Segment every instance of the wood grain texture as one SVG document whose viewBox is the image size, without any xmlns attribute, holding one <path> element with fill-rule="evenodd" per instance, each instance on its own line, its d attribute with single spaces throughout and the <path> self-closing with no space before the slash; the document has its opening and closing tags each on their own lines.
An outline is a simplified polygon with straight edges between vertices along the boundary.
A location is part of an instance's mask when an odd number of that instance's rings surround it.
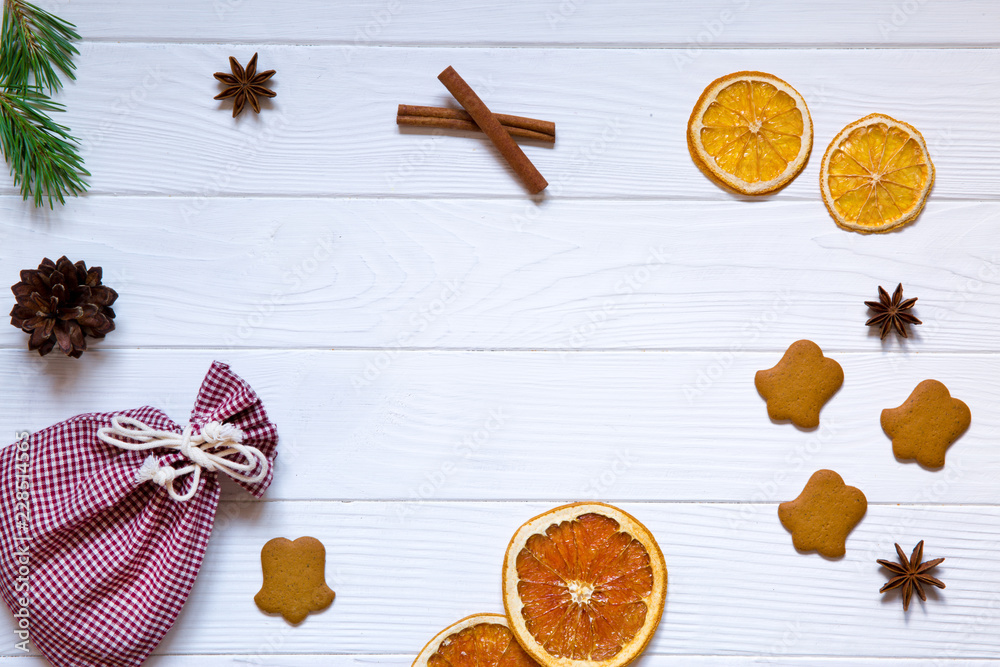
<svg viewBox="0 0 1000 667">
<path fill-rule="evenodd" d="M 693 49 L 749 44 L 890 46 L 924 44 L 997 45 L 995 26 L 1000 16 L 997 5 L 987 0 L 914 1 L 910 2 L 843 0 L 805 4 L 788 0 L 756 2 L 749 0 L 683 0 L 666 3 L 659 0 L 541 0 L 494 0 L 472 3 L 455 0 L 416 2 L 401 0 L 368 0 L 349 2 L 302 0 L 276 8 L 274 3 L 243 0 L 176 0 L 170 3 L 138 2 L 131 0 L 94 0 L 84 3 L 61 0 L 39 0 L 39 4 L 76 23 L 87 39 L 119 40 L 338 43 L 357 45 L 446 44 L 477 46 L 490 43 L 508 45 L 545 44 L 617 46 L 672 46 Z"/>
<path fill-rule="evenodd" d="M 797 88 L 809 104 L 815 130 L 814 158 L 792 184 L 770 199 L 819 202 L 818 172 L 821 155 L 834 135 L 848 124 L 876 110 L 912 124 L 924 134 L 938 173 L 931 199 L 997 200 L 1000 180 L 994 161 L 1000 147 L 1000 131 L 993 112 L 1000 104 L 1000 49 L 913 50 L 725 49 L 706 51 L 688 64 L 675 62 L 677 52 L 652 49 L 611 50 L 511 48 L 373 48 L 222 45 L 82 43 L 78 80 L 59 97 L 69 107 L 62 119 L 80 139 L 94 194 L 155 194 L 206 197 L 241 195 L 442 197 L 504 196 L 527 202 L 521 185 L 484 136 L 398 128 L 394 119 L 398 104 L 454 105 L 435 75 L 450 64 L 460 71 L 494 112 L 545 118 L 560 127 L 556 145 L 524 146 L 530 159 L 550 183 L 544 200 L 572 197 L 734 201 L 732 196 L 709 181 L 691 161 L 684 136 L 691 109 L 705 86 L 720 75 L 747 68 L 773 72 Z M 229 102 L 212 100 L 220 87 L 210 74 L 226 67 L 228 55 L 246 58 L 259 51 L 261 67 L 277 69 L 272 87 L 277 93 L 260 114 L 231 119 Z M 14 192 L 6 180 L 0 193 Z"/>
<path fill-rule="evenodd" d="M 622 505 L 652 531 L 665 554 L 670 580 L 664 617 L 647 651 L 652 655 L 837 656 L 849 645 L 855 657 L 992 658 L 1000 657 L 1000 574 L 994 566 L 1000 528 L 1000 513 L 994 507 L 873 506 L 848 539 L 846 557 L 834 561 L 795 552 L 770 503 L 756 520 L 734 528 L 740 505 L 631 503 Z M 404 517 L 395 503 L 227 503 L 221 510 L 203 566 L 187 607 L 157 652 L 170 655 L 215 653 L 390 654 L 414 655 L 436 631 L 460 617 L 479 611 L 501 611 L 499 572 L 504 550 L 517 526 L 555 503 L 426 503 Z M 331 608 L 296 627 L 259 612 L 252 601 L 260 585 L 259 549 L 271 536 L 317 536 L 327 549 L 326 579 L 338 595 Z M 886 577 L 874 560 L 892 553 L 892 541 L 910 544 L 926 539 L 925 554 L 948 557 L 936 573 L 948 586 L 904 615 L 898 598 L 877 593 Z M 9 654 L 12 646 L 9 617 L 0 621 L 2 652 Z"/>
<path fill-rule="evenodd" d="M 118 329 L 94 349 L 143 347 L 382 348 L 389 357 L 410 348 L 595 350 L 608 349 L 713 350 L 723 354 L 748 350 L 782 351 L 795 339 L 811 337 L 830 349 L 887 353 L 999 351 L 995 325 L 1000 314 L 1000 260 L 995 241 L 1000 225 L 999 204 L 930 201 L 921 218 L 902 233 L 866 237 L 838 229 L 820 202 L 613 202 L 478 200 L 191 199 L 90 197 L 72 201 L 57 215 L 37 214 L 15 197 L 0 198 L 0 266 L 7 285 L 16 281 L 18 270 L 64 254 L 105 268 L 105 280 L 119 292 Z M 907 342 L 892 337 L 883 343 L 863 323 L 870 315 L 863 301 L 876 299 L 878 284 L 890 290 L 899 282 L 918 300 L 915 312 L 924 322 Z M 27 336 L 10 326 L 0 326 L 0 348 L 25 350 Z"/>
<path fill-rule="evenodd" d="M 975 667 L 1000 663 L 1000 498 L 997 494 L 1000 418 L 1000 284 L 996 243 L 1000 211 L 1000 39 L 1000 4 L 984 0 L 833 0 L 823 3 L 735 0 L 490 0 L 482 2 L 195 0 L 39 0 L 80 28 L 79 80 L 58 96 L 92 174 L 92 193 L 55 212 L 30 210 L 0 178 L 0 278 L 62 254 L 104 266 L 106 281 L 120 292 L 118 331 L 77 360 L 31 355 L 22 332 L 0 326 L 0 443 L 82 412 L 155 405 L 183 423 L 211 360 L 226 360 L 259 391 L 282 436 L 275 481 L 262 503 L 227 482 L 205 565 L 183 614 L 148 666 L 409 667 L 417 650 L 442 627 L 469 612 L 502 610 L 498 570 L 508 538 L 525 519 L 565 501 L 593 498 L 619 503 L 649 525 L 665 551 L 671 581 L 663 624 L 639 666 Z M 690 161 L 684 135 L 690 109 L 708 81 L 741 68 L 774 72 L 804 94 L 815 126 L 813 160 L 788 188 L 764 200 L 734 197 L 709 182 Z M 874 111 L 914 124 L 926 136 L 938 176 L 925 213 L 901 233 L 866 238 L 837 229 L 820 202 L 817 179 L 822 150 L 841 127 Z M 482 135 L 397 128 L 396 104 L 455 105 L 434 76 L 450 64 L 460 71 L 494 111 L 549 119 L 560 125 L 557 144 L 521 143 L 551 186 L 532 200 Z M 338 595 L 331 609 L 294 628 L 255 609 L 261 546 L 271 537 L 318 536 L 328 548 L 327 580 Z M 927 377 L 941 380 L 972 409 L 973 423 L 938 472 L 895 460 L 877 417 Z M 796 496 L 814 469 L 833 467 L 872 502 L 841 561 L 797 554 L 776 516 L 776 503 Z M 790 342 L 811 337 L 844 366 L 846 380 L 811 433 L 768 421 L 752 373 L 773 365 Z M 874 561 L 922 539 L 948 587 L 903 614 L 898 596 L 877 594 L 886 577 Z M 211 74 L 255 52 L 275 76 L 276 98 L 234 122 Z M 881 343 L 862 325 L 877 286 L 898 283 L 919 299 L 914 339 Z M 0 613 L 0 666 L 41 667 L 46 661 L 15 651 L 10 616 Z"/>
<path fill-rule="evenodd" d="M 15 430 L 34 431 L 79 413 L 157 405 L 181 424 L 187 419 L 202 377 L 213 359 L 225 360 L 258 391 L 281 434 L 281 453 L 268 500 L 397 500 L 402 507 L 426 500 L 496 500 L 567 499 L 776 502 L 797 497 L 812 471 L 833 468 L 874 503 L 997 503 L 996 471 L 1000 466 L 999 355 L 924 354 L 896 357 L 826 351 L 845 367 L 845 384 L 821 412 L 821 427 L 811 432 L 771 422 L 753 384 L 754 371 L 775 365 L 782 353 L 744 353 L 728 358 L 713 353 L 544 353 L 400 352 L 379 364 L 380 351 L 335 351 L 116 350 L 88 353 L 80 360 L 32 357 L 28 352 L 0 352 L 0 386 L 10 388 L 0 403 L 0 432 L 12 441 Z M 896 460 L 878 421 L 881 409 L 900 405 L 919 381 L 929 378 L 941 379 L 973 412 L 971 429 L 950 448 L 945 469 L 933 471 Z M 245 499 L 235 488 L 227 497 Z"/>
</svg>

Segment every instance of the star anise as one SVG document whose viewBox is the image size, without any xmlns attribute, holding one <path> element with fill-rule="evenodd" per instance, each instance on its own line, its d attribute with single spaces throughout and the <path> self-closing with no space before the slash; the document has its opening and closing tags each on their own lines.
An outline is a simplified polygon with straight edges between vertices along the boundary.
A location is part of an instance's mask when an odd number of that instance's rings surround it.
<svg viewBox="0 0 1000 667">
<path fill-rule="evenodd" d="M 877 314 L 866 322 L 866 326 L 880 326 L 880 339 L 884 339 L 893 328 L 902 338 L 907 338 L 908 334 L 904 324 L 918 325 L 923 323 L 914 316 L 906 311 L 912 309 L 918 298 L 902 300 L 903 292 L 902 284 L 899 284 L 891 297 L 881 286 L 878 287 L 879 295 L 879 301 L 866 301 L 865 304 Z"/>
<path fill-rule="evenodd" d="M 234 98 L 233 117 L 238 116 L 244 108 L 247 101 L 256 114 L 261 112 L 258 97 L 265 97 L 272 98 L 276 96 L 275 92 L 262 85 L 275 75 L 275 70 L 268 70 L 260 73 L 256 71 L 258 54 L 256 52 L 244 69 L 234 57 L 229 57 L 232 73 L 215 72 L 214 77 L 229 86 L 215 97 L 216 100 Z"/>
<path fill-rule="evenodd" d="M 927 573 L 946 559 L 942 558 L 922 562 L 924 540 L 921 540 L 914 549 L 909 559 L 898 544 L 895 545 L 899 560 L 899 564 L 886 560 L 880 559 L 876 561 L 895 575 L 880 589 L 880 593 L 902 587 L 902 600 L 905 612 L 908 608 L 914 589 L 923 602 L 927 599 L 921 584 L 932 585 L 944 590 L 945 584 Z"/>
</svg>

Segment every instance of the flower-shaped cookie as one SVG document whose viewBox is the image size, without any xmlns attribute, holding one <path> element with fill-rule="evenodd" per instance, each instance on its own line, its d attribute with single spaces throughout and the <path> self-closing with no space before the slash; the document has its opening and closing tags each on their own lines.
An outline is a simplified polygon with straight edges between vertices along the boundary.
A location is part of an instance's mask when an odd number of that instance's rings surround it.
<svg viewBox="0 0 1000 667">
<path fill-rule="evenodd" d="M 893 453 L 899 460 L 915 460 L 921 465 L 928 468 L 939 468 L 944 466 L 947 449 L 967 430 L 971 422 L 971 411 L 963 401 L 953 398 L 945 385 L 935 380 L 926 380 L 917 385 L 907 400 L 899 408 L 883 409 L 881 416 L 882 428 L 892 441 Z"/>
<path fill-rule="evenodd" d="M 336 594 L 325 584 L 325 548 L 320 541 L 312 537 L 301 537 L 293 541 L 283 538 L 276 538 L 267 542 L 261 550 L 261 559 L 263 574 L 263 586 L 254 599 L 258 607 L 267 613 L 280 614 L 289 622 L 295 624 L 300 623 L 309 613 L 326 609 L 332 602 Z"/>
<path fill-rule="evenodd" d="M 801 551 L 815 551 L 828 558 L 842 557 L 846 552 L 846 537 L 865 514 L 867 509 L 867 499 L 859 489 L 846 485 L 840 475 L 830 470 L 820 470 L 812 475 L 801 494 L 794 500 L 779 504 L 778 510 L 779 518 L 784 527 L 791 533 L 795 548 Z"/>
<path fill-rule="evenodd" d="M 801 428 L 816 428 L 819 424 L 819 414 L 822 407 L 843 384 L 844 374 L 840 365 L 834 360 L 824 356 L 819 346 L 808 340 L 800 340 L 791 345 L 777 365 L 770 369 L 758 371 L 755 376 L 755 387 L 766 401 L 769 418 L 778 421 L 788 420 Z"/>
</svg>

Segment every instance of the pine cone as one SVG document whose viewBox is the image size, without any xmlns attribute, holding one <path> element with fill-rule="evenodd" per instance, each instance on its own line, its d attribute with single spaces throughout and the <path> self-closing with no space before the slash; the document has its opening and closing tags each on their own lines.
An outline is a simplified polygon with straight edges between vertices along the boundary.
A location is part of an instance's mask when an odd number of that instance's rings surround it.
<svg viewBox="0 0 1000 667">
<path fill-rule="evenodd" d="M 54 263 L 46 257 L 36 270 L 23 270 L 20 274 L 20 282 L 11 287 L 17 302 L 11 312 L 11 324 L 30 334 L 29 350 L 38 350 L 40 355 L 45 356 L 58 344 L 60 350 L 68 356 L 79 358 L 86 349 L 86 337 L 99 339 L 115 329 L 113 320 L 115 314 L 111 306 L 119 296 L 114 290 L 102 284 L 102 269 L 98 267 L 87 268 L 84 262 L 72 263 L 64 256 Z"/>
</svg>

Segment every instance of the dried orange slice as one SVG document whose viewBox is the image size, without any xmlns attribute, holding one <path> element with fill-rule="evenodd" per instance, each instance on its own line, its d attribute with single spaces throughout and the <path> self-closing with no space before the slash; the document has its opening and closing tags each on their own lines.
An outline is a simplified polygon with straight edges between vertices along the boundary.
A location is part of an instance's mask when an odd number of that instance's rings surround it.
<svg viewBox="0 0 1000 667">
<path fill-rule="evenodd" d="M 934 181 L 935 173 L 923 136 L 912 126 L 882 114 L 871 114 L 847 126 L 833 139 L 824 156 L 820 171 L 820 186 L 824 203 L 839 226 L 861 232 L 886 232 L 911 222 L 921 211 Z"/>
<path fill-rule="evenodd" d="M 667 573 L 662 553 L 651 533 L 633 517 L 612 505 L 593 502 L 562 506 L 531 519 L 515 532 L 504 559 L 502 584 L 504 604 L 511 630 L 529 655 L 546 667 L 618 667 L 630 663 L 645 649 L 659 623 L 665 601 Z"/>
<path fill-rule="evenodd" d="M 812 146 L 813 131 L 810 113 L 802 96 L 786 82 L 768 73 L 742 70 L 717 79 L 706 88 L 694 108 L 688 123 L 688 146 L 694 162 L 712 179 L 743 194 L 757 195 L 771 192 L 784 186 L 802 170 L 808 159 Z"/>
<path fill-rule="evenodd" d="M 499 614 L 484 613 L 469 616 L 460 620 L 438 633 L 421 651 L 413 663 L 413 667 L 538 667 L 537 663 L 528 656 L 515 640 L 508 626 L 506 616 Z"/>
</svg>

